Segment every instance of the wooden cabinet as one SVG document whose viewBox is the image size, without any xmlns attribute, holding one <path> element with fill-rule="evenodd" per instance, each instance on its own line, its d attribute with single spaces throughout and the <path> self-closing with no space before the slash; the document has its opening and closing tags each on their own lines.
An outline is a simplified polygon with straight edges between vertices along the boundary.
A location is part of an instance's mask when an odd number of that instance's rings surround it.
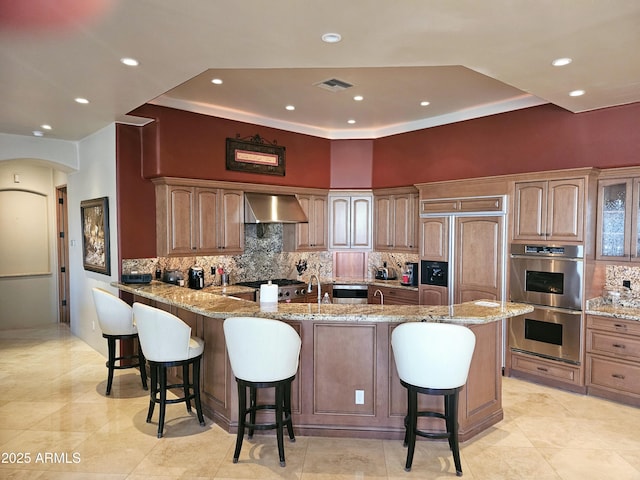
<svg viewBox="0 0 640 480">
<path fill-rule="evenodd" d="M 586 381 L 588 393 L 635 406 L 640 406 L 640 322 L 607 317 L 587 315 L 586 358 Z"/>
<path fill-rule="evenodd" d="M 309 223 L 289 224 L 283 224 L 283 251 L 320 251 L 327 250 L 328 216 L 327 199 L 327 195 L 314 195 L 303 194 L 296 195 L 304 212 L 308 216 Z"/>
<path fill-rule="evenodd" d="M 582 369 L 578 366 L 512 351 L 508 350 L 508 354 L 510 359 L 510 376 L 518 377 L 557 387 L 579 392 L 584 393 L 582 374 Z"/>
<path fill-rule="evenodd" d="M 449 225 L 451 217 L 431 217 L 420 219 L 420 229 L 421 235 L 420 244 L 420 258 L 424 260 L 437 261 L 448 261 L 449 251 Z"/>
<path fill-rule="evenodd" d="M 479 216 L 477 217 L 456 217 L 455 233 L 455 248 L 456 256 L 454 264 L 455 273 L 454 294 L 454 303 L 462 303 L 480 299 L 497 300 L 502 299 L 503 265 L 504 248 L 503 235 L 504 216 Z"/>
<path fill-rule="evenodd" d="M 639 213 L 640 209 L 640 178 L 624 177 L 626 178 L 611 178 L 601 179 L 598 183 L 596 253 L 596 260 L 629 261 L 636 262 L 640 261 L 640 247 L 639 243 L 640 235 Z"/>
<path fill-rule="evenodd" d="M 378 251 L 417 252 L 419 247 L 417 239 L 418 231 L 417 225 L 418 221 L 418 193 L 404 192 L 406 193 L 381 194 L 375 193 L 374 214 L 375 219 L 374 249 Z"/>
<path fill-rule="evenodd" d="M 372 206 L 373 200 L 371 192 L 331 192 L 328 197 L 329 207 L 329 249 L 355 249 L 370 250 L 372 246 Z"/>
<path fill-rule="evenodd" d="M 448 292 L 448 288 L 446 287 L 430 285 L 420 285 L 419 290 L 419 297 L 420 305 L 449 305 Z"/>
<path fill-rule="evenodd" d="M 578 242 L 582 242 L 584 238 L 585 192 L 585 178 L 571 178 L 567 179 L 545 180 L 515 183 L 514 198 L 514 227 L 513 240 L 519 240 Z"/>
<path fill-rule="evenodd" d="M 382 293 L 385 305 L 419 305 L 419 294 L 418 290 L 398 287 L 388 287 L 372 285 L 369 285 L 368 290 L 368 304 L 381 304 L 381 299 L 380 294 L 373 296 L 378 290 Z"/>
<path fill-rule="evenodd" d="M 244 249 L 244 200 L 242 191 L 238 191 L 179 184 L 159 183 L 156 187 L 156 220 L 157 256 L 168 256 L 211 255 L 241 253 Z"/>
</svg>

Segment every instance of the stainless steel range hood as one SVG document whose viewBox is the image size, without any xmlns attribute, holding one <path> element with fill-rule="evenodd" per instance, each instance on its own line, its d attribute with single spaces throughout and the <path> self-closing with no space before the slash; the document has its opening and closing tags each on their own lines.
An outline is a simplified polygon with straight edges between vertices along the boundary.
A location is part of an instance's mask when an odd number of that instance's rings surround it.
<svg viewBox="0 0 640 480">
<path fill-rule="evenodd" d="M 245 193 L 245 223 L 308 223 L 308 219 L 295 195 L 276 195 L 256 193 Z"/>
</svg>

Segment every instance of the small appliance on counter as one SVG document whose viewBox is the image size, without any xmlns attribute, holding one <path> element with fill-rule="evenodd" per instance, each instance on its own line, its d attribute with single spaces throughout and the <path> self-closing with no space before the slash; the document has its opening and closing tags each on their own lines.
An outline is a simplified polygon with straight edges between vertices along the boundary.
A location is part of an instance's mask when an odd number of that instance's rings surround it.
<svg viewBox="0 0 640 480">
<path fill-rule="evenodd" d="M 197 266 L 193 266 L 189 268 L 188 275 L 188 284 L 189 288 L 196 289 L 202 289 L 204 286 L 204 268 Z"/>
<path fill-rule="evenodd" d="M 392 268 L 387 268 L 387 262 L 383 262 L 383 267 L 376 269 L 375 279 L 380 280 L 396 280 L 397 276 L 395 270 Z"/>
<path fill-rule="evenodd" d="M 406 262 L 405 265 L 404 271 L 402 275 L 401 284 L 405 286 L 418 286 L 418 263 Z"/>
<path fill-rule="evenodd" d="M 165 270 L 162 276 L 162 282 L 178 285 L 184 284 L 183 273 L 176 269 L 169 269 Z"/>
</svg>

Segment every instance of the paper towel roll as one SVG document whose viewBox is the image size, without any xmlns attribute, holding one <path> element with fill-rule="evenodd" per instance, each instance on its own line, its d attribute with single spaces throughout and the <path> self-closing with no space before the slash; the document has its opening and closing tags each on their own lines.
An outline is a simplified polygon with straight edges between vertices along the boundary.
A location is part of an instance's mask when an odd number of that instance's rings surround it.
<svg viewBox="0 0 640 480">
<path fill-rule="evenodd" d="M 260 285 L 260 304 L 272 304 L 277 303 L 278 299 L 278 286 L 269 282 L 268 284 L 264 284 Z"/>
</svg>

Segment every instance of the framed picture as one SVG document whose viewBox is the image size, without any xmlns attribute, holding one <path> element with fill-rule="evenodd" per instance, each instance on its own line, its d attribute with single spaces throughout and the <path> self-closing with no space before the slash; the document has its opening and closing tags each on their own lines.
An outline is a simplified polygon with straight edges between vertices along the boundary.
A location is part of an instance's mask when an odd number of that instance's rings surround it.
<svg viewBox="0 0 640 480">
<path fill-rule="evenodd" d="M 256 135 L 252 137 L 242 138 L 226 138 L 226 166 L 227 170 L 240 171 L 261 174 L 265 174 L 285 176 L 285 147 L 279 146 L 275 142 L 271 143 L 267 142 L 260 135 Z"/>
<path fill-rule="evenodd" d="M 110 275 L 110 242 L 108 200 L 108 196 L 94 199 L 81 201 L 81 214 L 83 241 L 83 265 L 85 270 L 92 271 L 106 275 Z"/>
</svg>

